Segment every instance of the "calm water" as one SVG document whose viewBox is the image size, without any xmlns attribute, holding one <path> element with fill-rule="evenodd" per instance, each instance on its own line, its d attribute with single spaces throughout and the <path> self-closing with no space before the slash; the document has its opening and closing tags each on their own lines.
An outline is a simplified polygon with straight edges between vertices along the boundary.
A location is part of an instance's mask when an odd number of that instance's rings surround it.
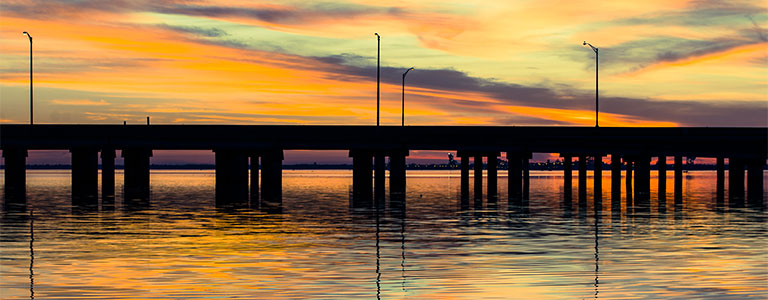
<svg viewBox="0 0 768 300">
<path fill-rule="evenodd" d="M 652 180 L 651 214 L 635 214 L 611 208 L 610 177 L 603 178 L 603 208 L 595 214 L 590 177 L 588 208 L 579 210 L 576 186 L 572 208 L 563 207 L 562 172 L 531 171 L 531 199 L 528 209 L 508 209 L 505 200 L 495 209 L 461 211 L 458 171 L 408 171 L 407 212 L 350 209 L 351 171 L 284 171 L 283 214 L 267 214 L 253 210 L 226 212 L 214 209 L 214 171 L 153 171 L 151 208 L 137 211 L 124 209 L 119 194 L 115 211 L 79 212 L 69 205 L 69 171 L 28 171 L 29 206 L 26 212 L 4 212 L 0 218 L 0 296 L 4 299 L 162 298 L 399 299 L 598 299 L 739 299 L 768 297 L 768 253 L 766 245 L 766 212 L 743 209 L 715 208 L 715 172 L 686 172 L 683 206 L 674 208 L 672 179 L 667 183 L 667 206 L 658 209 L 656 178 Z M 500 177 L 499 186 L 500 198 L 506 199 L 506 177 Z M 118 191 L 123 178 L 117 173 Z"/>
</svg>

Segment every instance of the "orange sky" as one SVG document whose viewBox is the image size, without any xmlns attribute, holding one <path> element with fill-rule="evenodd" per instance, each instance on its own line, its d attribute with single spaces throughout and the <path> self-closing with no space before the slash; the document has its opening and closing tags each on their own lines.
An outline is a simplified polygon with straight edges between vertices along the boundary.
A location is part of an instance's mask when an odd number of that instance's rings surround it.
<svg viewBox="0 0 768 300">
<path fill-rule="evenodd" d="M 407 78 L 406 125 L 482 125 L 591 126 L 594 122 L 594 52 L 581 44 L 585 39 L 600 49 L 600 122 L 602 126 L 768 126 L 768 33 L 765 29 L 768 5 L 760 1 L 729 2 L 707 1 L 591 1 L 572 3 L 557 1 L 417 1 L 375 2 L 371 1 L 309 2 L 194 1 L 184 2 L 167 0 L 147 2 L 49 1 L 45 5 L 32 1 L 13 1 L 0 3 L 0 123 L 25 123 L 29 121 L 29 41 L 20 32 L 29 31 L 34 39 L 35 123 L 140 123 L 150 115 L 154 124 L 376 124 L 376 32 L 381 34 L 382 71 L 381 124 L 399 125 L 402 71 L 414 65 Z"/>
</svg>

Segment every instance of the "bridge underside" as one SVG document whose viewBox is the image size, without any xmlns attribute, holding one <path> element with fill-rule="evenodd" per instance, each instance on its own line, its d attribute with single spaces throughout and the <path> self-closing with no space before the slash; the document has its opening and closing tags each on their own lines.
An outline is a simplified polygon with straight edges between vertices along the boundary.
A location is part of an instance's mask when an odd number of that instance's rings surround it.
<svg viewBox="0 0 768 300">
<path fill-rule="evenodd" d="M 529 197 L 528 160 L 533 152 L 560 153 L 566 163 L 564 177 L 566 190 L 564 201 L 571 202 L 571 158 L 579 157 L 579 205 L 585 205 L 587 156 L 601 162 L 602 156 L 611 155 L 612 190 L 620 187 L 621 167 L 627 168 L 627 179 L 634 177 L 634 190 L 629 179 L 627 191 L 633 190 L 633 197 L 628 197 L 628 206 L 648 207 L 650 191 L 650 161 L 653 156 L 665 162 L 666 156 L 674 156 L 675 203 L 682 202 L 682 157 L 716 157 L 718 162 L 718 203 L 722 203 L 724 182 L 724 158 L 729 160 L 729 204 L 738 208 L 746 202 L 757 205 L 763 203 L 763 171 L 768 153 L 768 130 L 764 128 L 649 128 L 426 126 L 391 127 L 357 126 L 172 125 L 0 125 L 0 143 L 5 161 L 5 201 L 25 201 L 26 188 L 25 163 L 28 150 L 66 149 L 72 152 L 73 204 L 86 207 L 98 207 L 98 154 L 102 159 L 102 207 L 114 197 L 114 151 L 120 149 L 125 160 L 125 199 L 133 206 L 147 205 L 149 196 L 149 165 L 153 150 L 184 150 L 207 149 L 216 152 L 216 206 L 247 206 L 279 211 L 282 207 L 281 194 L 283 149 L 349 150 L 354 164 L 352 207 L 382 207 L 384 196 L 386 157 L 390 173 L 390 206 L 405 207 L 405 158 L 411 150 L 457 150 L 461 163 L 461 206 L 469 207 L 469 180 L 470 158 L 474 160 L 474 208 L 482 208 L 484 159 L 486 159 L 487 206 L 494 206 L 499 196 L 497 190 L 497 162 L 503 151 L 509 163 L 508 198 L 510 205 L 525 206 Z M 595 201 L 600 201 L 602 164 L 593 164 Z M 659 186 L 666 186 L 666 164 L 660 164 Z M 746 168 L 748 193 L 744 193 L 744 176 Z M 621 198 L 613 194 L 611 201 Z"/>
</svg>

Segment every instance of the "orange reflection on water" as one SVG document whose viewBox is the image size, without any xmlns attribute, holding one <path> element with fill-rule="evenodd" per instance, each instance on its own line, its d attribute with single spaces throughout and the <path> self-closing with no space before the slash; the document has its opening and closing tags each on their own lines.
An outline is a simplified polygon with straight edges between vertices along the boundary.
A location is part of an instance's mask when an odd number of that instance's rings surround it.
<svg viewBox="0 0 768 300">
<path fill-rule="evenodd" d="M 35 214 L 34 269 L 35 295 L 41 298 L 184 298 L 210 296 L 261 298 L 376 298 L 378 292 L 382 298 L 469 299 L 488 298 L 557 299 L 590 298 L 628 299 L 635 297 L 693 298 L 723 295 L 747 296 L 765 294 L 765 253 L 762 239 L 764 211 L 718 211 L 714 204 L 714 171 L 691 171 L 685 174 L 683 206 L 677 211 L 673 205 L 673 174 L 667 173 L 667 211 L 658 210 L 656 171 L 652 171 L 650 215 L 627 212 L 623 190 L 619 215 L 612 210 L 609 172 L 604 172 L 602 211 L 598 220 L 594 219 L 593 177 L 587 177 L 587 210 L 581 216 L 578 201 L 578 172 L 574 172 L 573 207 L 563 209 L 563 171 L 531 171 L 531 200 L 527 210 L 508 208 L 506 171 L 499 172 L 499 209 L 460 210 L 459 171 L 409 171 L 406 214 L 393 210 L 376 211 L 350 208 L 351 170 L 284 171 L 283 214 L 267 214 L 256 210 L 234 211 L 218 210 L 213 207 L 214 171 L 152 171 L 152 200 L 148 209 L 127 210 L 118 195 L 116 211 L 81 213 L 71 209 L 68 196 L 69 171 L 29 171 L 30 208 Z M 0 286 L 4 298 L 21 298 L 29 295 L 29 221 L 8 212 L 0 218 L 4 242 L 0 246 L 4 259 Z"/>
</svg>

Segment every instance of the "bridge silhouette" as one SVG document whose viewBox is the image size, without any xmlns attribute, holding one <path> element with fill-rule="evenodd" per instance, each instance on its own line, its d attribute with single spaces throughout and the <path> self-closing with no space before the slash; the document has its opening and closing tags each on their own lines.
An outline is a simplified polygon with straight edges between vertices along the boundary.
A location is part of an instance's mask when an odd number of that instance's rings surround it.
<svg viewBox="0 0 768 300">
<path fill-rule="evenodd" d="M 321 126 L 287 125 L 35 125 L 1 124 L 0 129 L 0 144 L 5 160 L 5 203 L 26 203 L 26 159 L 28 150 L 69 150 L 72 154 L 72 205 L 98 206 L 99 156 L 102 170 L 102 202 L 115 198 L 115 152 L 119 149 L 124 160 L 124 201 L 140 206 L 148 204 L 150 181 L 150 161 L 153 150 L 211 150 L 215 153 L 216 205 L 281 210 L 282 163 L 284 150 L 348 150 L 353 160 L 353 194 L 351 204 L 356 207 L 371 207 L 382 203 L 385 195 L 386 169 L 389 169 L 390 205 L 404 205 L 406 184 L 405 162 L 410 150 L 456 150 L 461 163 L 461 188 L 462 206 L 469 206 L 470 160 L 474 160 L 474 205 L 482 208 L 483 188 L 483 157 L 487 158 L 486 195 L 488 203 L 498 201 L 497 161 L 503 152 L 509 163 L 508 198 L 509 204 L 524 205 L 529 196 L 528 163 L 533 153 L 559 153 L 564 159 L 565 195 L 571 196 L 572 158 L 578 158 L 579 202 L 586 193 L 587 157 L 599 162 L 610 154 L 612 191 L 620 191 L 621 171 L 625 167 L 629 192 L 634 172 L 634 204 L 641 207 L 649 201 L 650 190 L 651 158 L 658 157 L 659 185 L 666 186 L 666 156 L 674 156 L 675 201 L 681 201 L 683 157 L 712 157 L 717 159 L 718 202 L 723 201 L 725 158 L 729 167 L 729 206 L 763 205 L 763 172 L 768 154 L 768 128 L 726 128 L 676 127 L 672 128 L 578 127 L 426 126 Z M 594 164 L 594 188 L 599 192 L 602 182 L 602 163 Z M 747 173 L 747 198 L 744 189 L 745 168 Z"/>
</svg>

